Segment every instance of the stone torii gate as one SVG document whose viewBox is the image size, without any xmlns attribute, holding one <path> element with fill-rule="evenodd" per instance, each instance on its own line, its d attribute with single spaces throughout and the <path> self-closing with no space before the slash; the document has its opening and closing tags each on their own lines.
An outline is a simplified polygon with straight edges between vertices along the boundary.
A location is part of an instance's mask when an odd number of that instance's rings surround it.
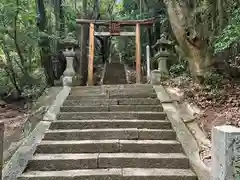
<svg viewBox="0 0 240 180">
<path fill-rule="evenodd" d="M 94 84 L 93 79 L 93 73 L 94 53 L 94 37 L 97 36 L 135 36 L 136 38 L 136 83 L 141 83 L 141 41 L 140 37 L 141 35 L 140 30 L 140 26 L 143 25 L 147 26 L 152 25 L 153 25 L 155 21 L 155 17 L 151 19 L 141 20 L 94 20 L 78 19 L 76 20 L 77 24 L 88 24 L 90 25 L 89 32 L 89 47 L 88 78 L 88 85 L 92 85 Z M 95 25 L 100 26 L 108 26 L 110 31 L 106 32 L 96 32 L 95 29 Z M 135 32 L 127 32 L 121 31 L 121 27 L 125 27 L 123 26 L 135 26 Z"/>
</svg>

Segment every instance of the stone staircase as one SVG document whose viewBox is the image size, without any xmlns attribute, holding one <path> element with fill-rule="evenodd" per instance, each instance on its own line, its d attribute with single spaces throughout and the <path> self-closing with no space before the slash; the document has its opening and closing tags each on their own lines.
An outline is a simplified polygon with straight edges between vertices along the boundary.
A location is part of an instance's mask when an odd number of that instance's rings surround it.
<svg viewBox="0 0 240 180">
<path fill-rule="evenodd" d="M 83 87 L 73 88 L 70 94 L 64 103 L 58 116 L 58 120 L 52 122 L 41 143 L 39 144 L 33 157 L 29 162 L 24 172 L 18 179 L 21 180 L 124 180 L 196 180 L 197 178 L 194 173 L 190 170 L 188 158 L 183 153 L 181 145 L 176 139 L 176 135 L 167 119 L 162 107 L 152 86 L 146 85 L 123 85 L 121 86 Z"/>
<path fill-rule="evenodd" d="M 119 62 L 114 62 L 106 64 L 106 67 L 103 79 L 103 84 L 112 85 L 123 84 L 127 84 L 127 79 L 124 64 L 122 64 Z"/>
</svg>

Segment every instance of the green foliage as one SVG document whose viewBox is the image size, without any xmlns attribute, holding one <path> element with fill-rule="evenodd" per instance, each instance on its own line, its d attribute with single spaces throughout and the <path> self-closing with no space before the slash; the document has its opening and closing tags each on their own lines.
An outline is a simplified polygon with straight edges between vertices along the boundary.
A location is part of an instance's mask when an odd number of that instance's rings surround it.
<svg viewBox="0 0 240 180">
<path fill-rule="evenodd" d="M 219 74 L 214 72 L 213 70 L 212 72 L 210 72 L 206 73 L 204 83 L 207 86 L 211 88 L 209 89 L 217 89 L 221 87 L 223 79 L 223 76 Z"/>
<path fill-rule="evenodd" d="M 179 76 L 185 72 L 186 72 L 186 67 L 182 64 L 173 64 L 175 65 L 171 66 L 169 71 L 170 71 L 171 76 L 175 77 L 178 76 Z"/>
<path fill-rule="evenodd" d="M 171 75 L 171 76 L 175 77 L 185 74 L 189 74 L 188 65 L 187 61 L 184 61 L 177 64 L 173 64 L 170 68 L 169 71 Z"/>
<path fill-rule="evenodd" d="M 215 50 L 216 53 L 220 52 L 238 43 L 239 43 L 240 37 L 240 8 L 239 8 L 233 12 L 231 20 L 230 19 L 229 23 L 223 31 L 216 39 L 214 46 Z"/>
</svg>

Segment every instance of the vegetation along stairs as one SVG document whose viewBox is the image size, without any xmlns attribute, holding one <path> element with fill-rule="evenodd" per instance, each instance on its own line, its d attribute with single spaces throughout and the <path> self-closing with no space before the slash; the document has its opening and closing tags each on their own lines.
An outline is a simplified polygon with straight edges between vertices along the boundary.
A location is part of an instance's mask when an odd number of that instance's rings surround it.
<svg viewBox="0 0 240 180">
<path fill-rule="evenodd" d="M 152 86 L 148 85 L 110 85 L 112 86 L 90 87 L 74 87 L 62 107 L 57 120 L 52 122 L 41 143 L 39 144 L 33 157 L 29 162 L 23 174 L 17 179 L 21 180 L 84 180 L 146 180 L 197 180 L 196 175 L 191 171 L 188 158 L 184 155 L 181 145 L 176 139 L 176 135 L 167 119 L 162 107 Z"/>
</svg>

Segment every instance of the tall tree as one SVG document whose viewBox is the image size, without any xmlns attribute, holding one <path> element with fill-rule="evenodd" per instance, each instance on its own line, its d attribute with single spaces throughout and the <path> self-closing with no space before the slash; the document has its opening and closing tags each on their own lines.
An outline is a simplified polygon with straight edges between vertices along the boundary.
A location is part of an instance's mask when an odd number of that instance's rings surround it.
<svg viewBox="0 0 240 180">
<path fill-rule="evenodd" d="M 36 2 L 37 8 L 38 18 L 37 22 L 41 36 L 40 34 L 40 38 L 39 45 L 41 49 L 40 52 L 42 66 L 44 67 L 47 83 L 48 85 L 53 86 L 54 84 L 54 75 L 51 58 L 50 42 L 47 34 L 46 33 L 47 25 L 47 21 L 44 2 L 43 0 L 37 0 L 37 4 Z"/>
</svg>

